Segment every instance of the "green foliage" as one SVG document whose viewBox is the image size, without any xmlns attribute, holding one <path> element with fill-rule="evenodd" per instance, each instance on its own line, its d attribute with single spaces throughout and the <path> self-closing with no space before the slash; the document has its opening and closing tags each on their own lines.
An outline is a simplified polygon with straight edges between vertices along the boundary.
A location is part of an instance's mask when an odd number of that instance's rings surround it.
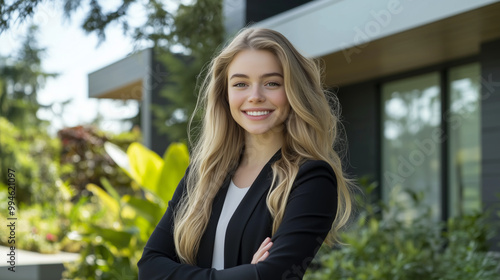
<svg viewBox="0 0 500 280">
<path fill-rule="evenodd" d="M 147 189 L 154 192 L 158 186 L 158 181 L 162 168 L 164 164 L 162 159 L 154 152 L 145 147 L 139 143 L 132 143 L 127 150 L 127 154 L 130 162 L 130 167 L 129 176 L 142 186 Z"/>
<path fill-rule="evenodd" d="M 166 105 L 152 104 L 151 109 L 155 116 L 153 125 L 159 134 L 166 135 L 169 140 L 186 142 L 187 138 L 187 130 L 188 118 L 194 110 L 196 103 L 196 98 L 195 89 L 197 81 L 197 76 L 200 72 L 201 67 L 193 64 L 193 59 L 183 55 L 177 54 L 173 54 L 169 52 L 158 49 L 157 51 L 160 62 L 168 68 L 168 83 L 163 86 L 160 91 L 160 97 L 166 99 Z"/>
<path fill-rule="evenodd" d="M 178 143 L 172 143 L 164 156 L 164 164 L 160 174 L 159 184 L 157 186 L 155 193 L 158 197 L 162 199 L 164 203 L 168 203 L 174 192 L 179 182 L 182 178 L 189 163 L 189 154 L 186 145 Z"/>
<path fill-rule="evenodd" d="M 141 39 L 156 40 L 167 37 L 170 28 L 172 15 L 166 10 L 164 1 L 152 0 L 148 1 L 126 0 L 121 1 L 112 7 L 107 3 L 102 8 L 101 1 L 95 0 L 84 1 L 78 0 L 48 1 L 30 0 L 32 1 L 18 0 L 6 2 L 1 1 L 0 10 L 0 33 L 4 32 L 16 24 L 22 23 L 34 16 L 37 9 L 42 2 L 52 2 L 53 6 L 61 5 L 60 7 L 64 12 L 66 18 L 71 18 L 73 14 L 83 8 L 88 11 L 81 24 L 81 29 L 88 33 L 96 33 L 101 41 L 105 39 L 105 30 L 111 24 L 120 24 L 124 33 L 137 39 Z M 130 24 L 126 16 L 131 14 L 129 8 L 135 4 L 142 5 L 147 15 L 148 20 L 141 25 L 131 28 Z"/>
<path fill-rule="evenodd" d="M 30 26 L 22 43 L 20 50 L 9 58 L 0 57 L 0 115 L 6 118 L 15 125 L 20 128 L 27 126 L 36 126 L 42 122 L 37 118 L 36 113 L 40 106 L 37 100 L 37 92 L 44 84 L 47 78 L 56 76 L 56 74 L 44 72 L 41 67 L 41 59 L 45 53 L 45 49 L 39 46 L 36 36 L 38 29 L 36 26 Z"/>
<path fill-rule="evenodd" d="M 225 32 L 223 25 L 222 0 L 197 0 L 191 5 L 185 5 L 181 4 L 174 18 L 174 28 L 173 33 L 175 34 L 177 43 L 185 47 L 192 56 L 202 59 L 201 63 L 205 64 L 213 54 L 220 46 L 223 41 Z"/>
<path fill-rule="evenodd" d="M 20 0 L 16 0 L 6 5 L 2 0 L 0 7 L 0 33 L 8 29 L 11 25 L 11 21 L 17 20 L 24 21 L 28 17 L 33 15 L 34 9 L 38 4 L 42 2 L 41 0 L 26 1 Z"/>
<path fill-rule="evenodd" d="M 222 5 L 222 0 L 197 0 L 191 5 L 181 5 L 174 17 L 173 43 L 183 47 L 184 53 L 173 53 L 168 49 L 157 48 L 158 57 L 168 70 L 168 83 L 161 89 L 161 94 L 167 101 L 165 106 L 152 106 L 156 119 L 154 124 L 157 131 L 166 135 L 173 141 L 187 141 L 187 132 L 188 116 L 192 115 L 196 104 L 197 94 L 197 87 L 200 83 L 199 79 L 204 78 L 200 74 L 216 52 L 222 45 L 225 33 L 223 24 Z"/>
<path fill-rule="evenodd" d="M 106 179 L 102 179 L 101 184 L 103 188 L 93 184 L 87 185 L 87 189 L 94 194 L 94 198 L 101 209 L 95 209 L 92 216 L 97 218 L 80 217 L 75 215 L 72 229 L 79 232 L 77 239 L 84 243 L 80 261 L 74 264 L 68 264 L 65 277 L 72 279 L 137 279 L 137 263 L 142 253 L 144 246 L 166 209 L 167 205 L 178 183 L 184 174 L 188 164 L 189 157 L 186 145 L 174 143 L 170 145 L 162 158 L 138 143 L 132 143 L 127 150 L 128 161 L 122 166 L 131 177 L 141 187 L 142 191 L 138 193 L 121 195 Z M 113 157 L 120 161 L 118 152 L 114 148 Z M 84 207 L 86 203 L 81 203 L 79 207 Z M 78 214 L 78 210 L 72 210 Z"/>
<path fill-rule="evenodd" d="M 154 46 L 155 52 L 167 70 L 168 76 L 161 84 L 161 96 L 166 99 L 166 105 L 152 106 L 153 112 L 156 116 L 154 126 L 159 133 L 167 136 L 168 141 L 187 142 L 187 130 L 188 118 L 193 112 L 196 102 L 196 88 L 198 84 L 198 77 L 204 67 L 223 43 L 225 31 L 223 24 L 222 0 L 196 0 L 189 4 L 180 4 L 175 11 L 166 8 L 177 3 L 166 3 L 162 1 L 149 1 L 125 0 L 119 1 L 112 7 L 103 8 L 102 1 L 95 0 L 89 1 L 63 0 L 57 3 L 52 0 L 54 6 L 61 4 L 67 18 L 71 18 L 75 11 L 85 7 L 88 11 L 82 23 L 82 29 L 89 33 L 96 33 L 102 42 L 105 38 L 105 30 L 111 24 L 116 23 L 120 24 L 124 33 L 134 39 L 138 45 L 143 43 Z M 33 16 L 34 12 L 42 1 L 14 1 L 5 5 L 0 5 L 0 32 L 8 30 L 15 20 L 20 22 Z M 145 22 L 135 26 L 130 26 L 135 23 L 128 19 L 132 12 L 130 6 L 142 7 L 146 15 Z"/>
<path fill-rule="evenodd" d="M 177 39 L 175 29 L 176 24 L 172 8 L 167 9 L 167 6 L 175 7 L 176 2 L 169 2 L 158 0 L 143 1 L 133 0 L 123 0 L 114 3 L 113 7 L 110 7 L 109 2 L 103 5 L 104 1 L 95 0 L 83 1 L 78 0 L 48 1 L 41 1 L 35 0 L 29 1 L 18 0 L 7 3 L 1 2 L 0 9 L 0 33 L 9 30 L 13 25 L 21 23 L 33 17 L 39 6 L 42 2 L 52 2 L 54 7 L 60 6 L 63 11 L 66 18 L 71 18 L 75 13 L 83 8 L 88 11 L 81 24 L 81 29 L 88 33 L 96 33 L 101 41 L 105 40 L 106 36 L 105 32 L 107 27 L 113 24 L 118 24 L 121 26 L 123 33 L 133 38 L 137 41 L 142 41 L 153 42 L 155 46 L 160 46 L 167 48 L 174 44 Z M 180 4 L 176 11 L 185 10 L 192 12 L 199 12 L 188 18 L 193 23 L 197 22 L 202 26 L 211 25 L 220 12 L 214 13 L 213 6 L 215 4 L 221 7 L 222 0 L 201 0 L 202 5 L 194 4 L 199 7 L 196 11 L 184 8 L 191 6 Z M 146 14 L 146 20 L 139 24 L 135 21 L 131 21 L 129 17 L 134 11 L 130 9 L 134 5 L 136 9 L 139 5 Z M 203 34 L 199 29 L 193 29 L 195 33 Z M 191 20 L 194 18 L 198 19 L 195 21 Z"/>
<path fill-rule="evenodd" d="M 16 244 L 17 248 L 45 253 L 54 253 L 60 250 L 74 251 L 79 249 L 79 243 L 65 238 L 70 228 L 70 219 L 81 221 L 84 217 L 74 217 L 71 200 L 80 192 L 75 189 L 78 177 L 76 171 L 92 177 L 94 173 L 107 178 L 113 183 L 117 183 L 121 172 L 129 191 L 131 179 L 108 158 L 109 162 L 105 164 L 97 159 L 106 157 L 102 144 L 98 150 L 96 144 L 102 138 L 96 137 L 103 132 L 88 133 L 84 128 L 80 130 L 71 128 L 67 129 L 79 137 L 63 137 L 64 144 L 57 138 L 52 137 L 45 132 L 45 126 L 25 126 L 22 130 L 4 118 L 0 116 L 0 150 L 2 154 L 0 161 L 0 172 L 3 178 L 8 177 L 4 174 L 8 168 L 16 170 L 16 213 L 19 218 Z M 106 138 L 117 139 L 120 145 L 130 143 L 132 139 L 139 139 L 135 133 L 124 133 Z M 7 205 L 7 186 L 0 183 L 0 205 Z M 8 245 L 8 227 L 0 227 L 0 244 Z M 82 155 L 76 162 L 71 161 L 61 164 L 61 153 L 63 158 L 72 158 L 76 155 Z M 91 213 L 96 214 L 94 210 L 82 206 L 82 213 Z M 82 148 L 79 154 L 77 149 L 69 149 L 74 153 L 63 152 L 64 148 Z M 0 219 L 5 220 L 5 212 L 0 212 Z M 78 165 L 83 166 L 82 170 L 78 170 Z M 88 168 L 92 165 L 99 168 Z M 80 145 L 70 145 L 76 142 Z"/>
<path fill-rule="evenodd" d="M 445 225 L 433 219 L 430 211 L 425 211 L 422 201 L 424 195 L 406 191 L 411 200 L 411 204 L 403 204 L 392 201 L 388 205 L 381 205 L 381 209 L 375 205 L 367 205 L 353 229 L 342 234 L 343 241 L 349 245 L 333 249 L 323 246 L 304 279 L 309 280 L 344 279 L 382 280 L 391 279 L 419 280 L 424 279 L 435 280 L 461 279 L 465 280 L 472 279 L 492 280 L 499 278 L 498 262 L 487 253 L 486 241 L 492 232 L 486 222 L 484 213 L 453 218 L 449 219 Z M 400 213 L 407 213 L 410 209 L 427 214 L 408 219 Z M 384 208 L 384 219 L 377 213 Z"/>
<path fill-rule="evenodd" d="M 53 78 L 54 74 L 44 72 L 41 67 L 41 58 L 45 50 L 39 46 L 36 37 L 37 27 L 31 26 L 21 45 L 21 49 L 8 58 L 0 57 L 0 178 L 6 178 L 7 167 L 16 170 L 18 183 L 17 201 L 24 204 L 39 203 L 53 199 L 58 199 L 57 181 L 60 167 L 58 163 L 60 147 L 59 141 L 50 137 L 46 132 L 48 123 L 37 118 L 36 113 L 40 106 L 37 100 L 37 93 L 49 76 Z"/>
<path fill-rule="evenodd" d="M 58 179 L 55 183 L 57 186 L 57 195 L 54 195 L 52 199 L 42 203 L 25 204 L 16 206 L 16 217 L 18 217 L 16 231 L 16 248 L 20 249 L 45 253 L 55 253 L 62 250 L 72 252 L 79 250 L 79 244 L 71 241 L 66 237 L 70 224 L 70 218 L 67 213 L 69 213 L 73 205 L 70 200 L 73 195 L 72 189 L 67 185 Z M 0 227 L 0 244 L 7 246 L 12 246 L 7 242 L 10 235 L 8 227 Z M 7 205 L 8 200 L 7 192 L 2 189 L 7 186 L 0 184 L 0 205 Z M 6 212 L 0 212 L 0 220 L 7 220 Z M 19 188 L 16 193 L 19 193 Z M 52 202 L 57 201 L 57 203 Z"/>
<path fill-rule="evenodd" d="M 120 189 L 126 189 L 130 188 L 130 178 L 122 171 L 104 151 L 104 143 L 109 140 L 113 141 L 121 147 L 126 147 L 135 141 L 140 140 L 140 135 L 138 131 L 127 132 L 116 135 L 107 134 L 93 126 L 77 126 L 62 129 L 58 132 L 58 136 L 62 142 L 61 163 L 65 165 L 61 175 L 62 179 L 69 182 L 77 191 L 77 196 L 84 190 L 86 185 L 90 183 L 99 184 L 101 176 L 109 179 L 112 185 Z"/>
<path fill-rule="evenodd" d="M 9 167 L 16 171 L 16 198 L 18 203 L 23 204 L 32 204 L 37 203 L 42 204 L 45 202 L 60 199 L 59 187 L 59 172 L 60 168 L 58 155 L 61 148 L 60 142 L 56 139 L 51 138 L 48 134 L 41 131 L 39 127 L 25 127 L 22 131 L 4 118 L 0 116 L 0 174 L 1 178 L 7 178 L 6 172 Z M 1 187 L 1 191 L 6 192 L 6 188 Z"/>
<path fill-rule="evenodd" d="M 171 144 L 165 153 L 163 160 L 153 152 L 138 143 L 134 143 L 129 146 L 127 153 L 130 160 L 130 176 L 145 189 L 152 193 L 163 201 L 164 206 L 170 200 L 177 185 L 181 179 L 189 162 L 189 157 L 187 148 L 184 144 L 178 143 Z"/>
</svg>

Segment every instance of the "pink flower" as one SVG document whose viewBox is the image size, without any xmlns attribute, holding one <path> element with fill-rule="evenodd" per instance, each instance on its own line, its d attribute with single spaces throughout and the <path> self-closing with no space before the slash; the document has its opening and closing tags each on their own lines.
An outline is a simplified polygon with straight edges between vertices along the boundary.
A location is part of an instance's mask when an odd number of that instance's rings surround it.
<svg viewBox="0 0 500 280">
<path fill-rule="evenodd" d="M 55 242 L 57 239 L 57 238 L 54 234 L 48 233 L 46 235 L 46 240 L 51 242 Z"/>
</svg>

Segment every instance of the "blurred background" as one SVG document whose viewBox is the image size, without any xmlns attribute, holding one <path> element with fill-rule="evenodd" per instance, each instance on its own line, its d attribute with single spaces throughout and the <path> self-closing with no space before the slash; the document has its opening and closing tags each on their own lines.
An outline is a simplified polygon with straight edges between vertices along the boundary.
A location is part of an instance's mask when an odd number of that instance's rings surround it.
<svg viewBox="0 0 500 280">
<path fill-rule="evenodd" d="M 488 0 L 469 1 L 465 0 L 331 0 L 301 1 L 225 0 L 153 1 L 125 0 L 101 1 L 50 0 L 46 1 L 4 1 L 0 3 L 0 198 L 2 222 L 16 216 L 16 273 L 7 270 L 12 265 L 2 259 L 0 279 L 137 279 L 137 263 L 145 243 L 166 208 L 167 203 L 189 162 L 187 123 L 195 106 L 199 81 L 203 76 L 203 68 L 230 37 L 248 25 L 274 29 L 282 33 L 306 56 L 317 59 L 323 68 L 324 86 L 340 100 L 346 140 L 337 145 L 349 151 L 344 155 L 346 172 L 359 181 L 364 193 L 359 199 L 359 216 L 343 236 L 347 246 L 331 248 L 323 247 L 305 275 L 305 279 L 499 279 L 500 219 L 500 1 Z M 9 255 L 11 231 L 4 226 L 0 228 L 0 255 Z M 15 170 L 15 193 L 7 180 Z M 15 206 L 14 216 L 7 209 Z M 294 273 L 303 275 L 305 268 Z"/>
</svg>

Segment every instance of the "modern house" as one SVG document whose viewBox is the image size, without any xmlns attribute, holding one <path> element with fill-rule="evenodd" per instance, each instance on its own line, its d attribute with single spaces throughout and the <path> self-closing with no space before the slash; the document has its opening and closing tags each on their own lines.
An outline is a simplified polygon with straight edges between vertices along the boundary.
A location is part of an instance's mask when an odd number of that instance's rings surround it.
<svg viewBox="0 0 500 280">
<path fill-rule="evenodd" d="M 151 149 L 160 155 L 166 150 L 168 143 L 165 136 L 160 134 L 155 130 L 153 125 L 156 117 L 151 110 L 152 104 L 164 105 L 166 101 L 161 97 L 160 92 L 162 88 L 168 81 L 168 74 L 163 64 L 158 61 L 157 54 L 151 47 L 134 53 L 114 63 L 96 71 L 88 74 L 88 86 L 90 98 L 107 98 L 119 100 L 136 100 L 140 101 L 140 117 L 143 140 L 143 144 Z"/>
<path fill-rule="evenodd" d="M 380 196 L 387 201 L 392 196 L 401 201 L 408 199 L 401 190 L 406 189 L 425 193 L 425 201 L 436 219 L 443 219 L 466 212 L 500 209 L 500 0 L 322 0 L 310 1 L 288 0 L 224 0 L 227 33 L 233 34 L 242 27 L 249 25 L 271 28 L 282 33 L 304 54 L 318 59 L 324 67 L 324 83 L 339 98 L 348 142 L 348 172 L 357 177 L 368 176 L 379 184 Z M 89 75 L 89 97 L 132 98 L 142 100 L 142 126 L 146 145 L 158 152 L 165 150 L 152 127 L 152 115 L 148 107 L 162 100 L 158 99 L 159 84 L 164 78 L 151 50 L 146 50 Z M 500 237 L 492 241 L 498 245 Z M 121 79 L 110 79 L 117 74 Z M 406 215 L 419 215 L 410 211 Z M 500 217 L 496 216 L 491 219 L 499 221 Z"/>
<path fill-rule="evenodd" d="M 325 84 L 339 97 L 348 143 L 349 172 L 358 177 L 367 175 L 380 184 L 380 196 L 386 200 L 393 196 L 402 202 L 407 198 L 401 190 L 406 189 L 425 193 L 425 201 L 437 219 L 444 219 L 464 212 L 500 209 L 500 0 L 438 0 L 332 0 L 300 1 L 226 0 L 224 5 L 228 30 L 231 34 L 248 24 L 274 29 L 284 34 L 305 55 L 319 59 L 325 68 Z M 498 245 L 500 237 L 492 241 Z M 498 222 L 500 217 L 491 217 Z M 408 215 L 419 215 L 410 211 Z"/>
</svg>

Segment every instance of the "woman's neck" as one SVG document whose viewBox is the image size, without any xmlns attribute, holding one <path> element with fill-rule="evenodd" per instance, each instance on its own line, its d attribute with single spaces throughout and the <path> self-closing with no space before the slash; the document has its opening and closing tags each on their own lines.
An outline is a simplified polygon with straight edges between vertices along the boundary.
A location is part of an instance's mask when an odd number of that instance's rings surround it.
<svg viewBox="0 0 500 280">
<path fill-rule="evenodd" d="M 271 137 L 263 135 L 246 135 L 245 140 L 245 147 L 241 159 L 232 179 L 235 185 L 239 187 L 248 187 L 252 185 L 256 178 L 263 168 L 277 151 L 281 148 L 283 141 L 283 136 L 275 137 Z"/>
<path fill-rule="evenodd" d="M 240 162 L 240 166 L 264 166 L 278 150 L 282 147 L 284 139 L 283 135 L 277 135 L 275 134 L 271 137 L 266 137 L 266 135 L 246 135 L 245 140 L 245 148 Z"/>
</svg>

